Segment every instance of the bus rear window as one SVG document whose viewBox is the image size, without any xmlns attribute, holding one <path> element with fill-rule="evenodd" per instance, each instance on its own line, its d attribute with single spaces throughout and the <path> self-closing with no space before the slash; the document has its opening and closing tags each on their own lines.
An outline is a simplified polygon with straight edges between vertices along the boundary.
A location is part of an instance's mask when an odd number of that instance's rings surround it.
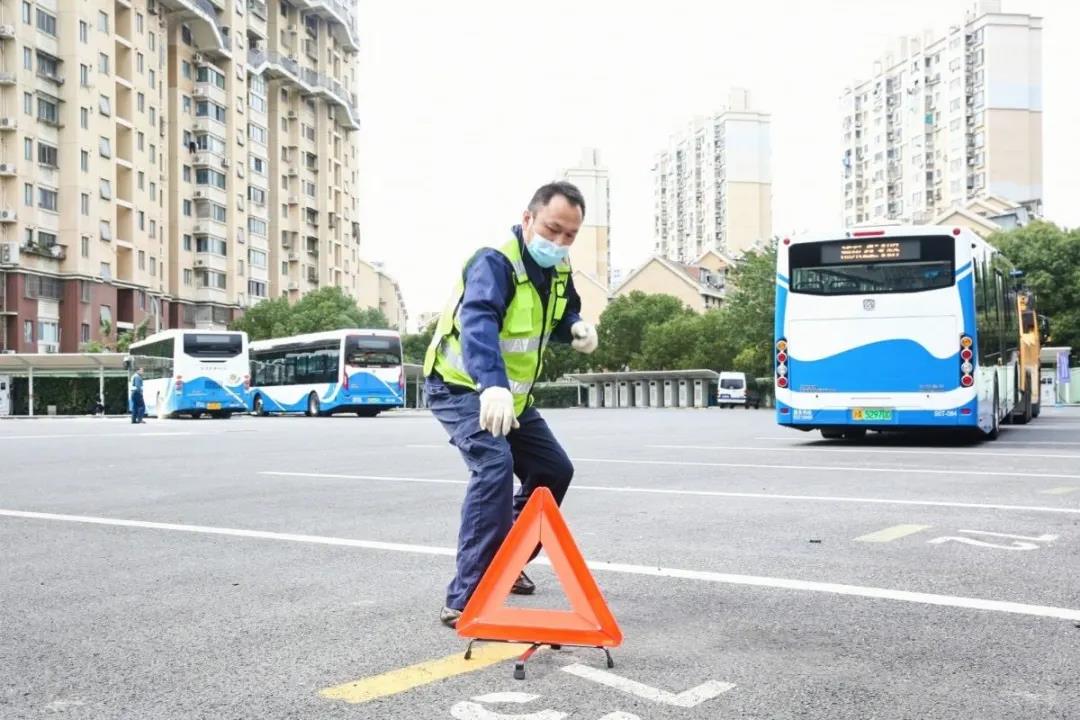
<svg viewBox="0 0 1080 720">
<path fill-rule="evenodd" d="M 742 379 L 734 378 L 725 378 L 720 380 L 720 388 L 723 389 L 733 389 L 731 390 L 743 389 L 744 383 Z"/>
<path fill-rule="evenodd" d="M 241 334 L 186 334 L 184 337 L 183 350 L 186 355 L 199 358 L 231 358 L 240 355 L 243 349 L 243 340 Z"/>
<path fill-rule="evenodd" d="M 396 337 L 378 336 L 347 336 L 345 342 L 345 356 L 347 365 L 355 367 L 389 367 L 401 365 L 401 355 L 400 342 Z"/>
<path fill-rule="evenodd" d="M 843 295 L 917 292 L 948 287 L 954 283 L 955 239 L 949 236 L 921 236 L 917 237 L 880 237 L 797 244 L 789 248 L 790 286 L 792 292 L 817 295 Z"/>
</svg>

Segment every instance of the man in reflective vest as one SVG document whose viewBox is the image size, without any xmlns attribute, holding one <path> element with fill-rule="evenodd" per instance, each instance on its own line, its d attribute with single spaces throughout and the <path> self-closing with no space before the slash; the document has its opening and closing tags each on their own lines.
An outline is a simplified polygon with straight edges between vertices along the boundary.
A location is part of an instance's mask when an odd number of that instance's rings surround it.
<svg viewBox="0 0 1080 720">
<path fill-rule="evenodd" d="M 572 284 L 568 252 L 584 219 L 585 203 L 580 191 L 568 182 L 556 182 L 537 189 L 520 224 L 500 247 L 479 249 L 464 266 L 454 292 L 437 325 L 425 359 L 425 389 L 428 405 L 462 455 L 471 476 L 461 512 L 456 575 L 449 585 L 440 621 L 453 627 L 515 519 L 536 487 L 548 487 L 560 504 L 573 476 L 573 465 L 532 402 L 531 390 L 542 370 L 543 353 L 550 341 L 568 342 L 578 351 L 591 354 L 597 347 L 596 328 L 580 319 L 580 299 Z M 512 589 L 516 594 L 532 594 L 536 587 L 523 572 Z M 516 474 L 522 486 L 515 494 L 512 480 Z"/>
</svg>

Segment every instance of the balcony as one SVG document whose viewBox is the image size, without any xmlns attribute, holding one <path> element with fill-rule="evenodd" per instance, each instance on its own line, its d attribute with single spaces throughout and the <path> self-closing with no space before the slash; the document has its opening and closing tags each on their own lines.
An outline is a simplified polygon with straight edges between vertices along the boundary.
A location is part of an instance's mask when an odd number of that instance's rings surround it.
<svg viewBox="0 0 1080 720">
<path fill-rule="evenodd" d="M 357 53 L 360 49 L 358 32 L 356 26 L 356 18 L 351 7 L 341 0 L 295 0 L 293 4 L 313 15 L 320 16 L 326 20 L 330 31 L 338 41 L 347 49 Z"/>
<path fill-rule="evenodd" d="M 210 0 L 159 0 L 159 4 L 164 8 L 171 11 L 170 19 L 186 20 L 191 29 L 195 44 L 202 51 L 227 57 L 231 56 L 232 45 L 231 39 L 218 23 L 217 16 L 218 10 Z"/>
<path fill-rule="evenodd" d="M 36 243 L 25 243 L 19 248 L 22 253 L 61 261 L 66 259 L 66 246 L 58 243 L 48 245 L 34 242 Z"/>
<path fill-rule="evenodd" d="M 339 107 L 343 111 L 335 116 L 344 127 L 354 130 L 360 129 L 359 114 L 355 94 L 347 90 L 341 82 L 329 76 L 301 66 L 296 60 L 276 52 L 251 49 L 248 53 L 248 63 L 252 71 L 256 73 L 266 72 L 272 77 L 284 77 L 300 87 L 303 92 L 321 97 Z"/>
</svg>

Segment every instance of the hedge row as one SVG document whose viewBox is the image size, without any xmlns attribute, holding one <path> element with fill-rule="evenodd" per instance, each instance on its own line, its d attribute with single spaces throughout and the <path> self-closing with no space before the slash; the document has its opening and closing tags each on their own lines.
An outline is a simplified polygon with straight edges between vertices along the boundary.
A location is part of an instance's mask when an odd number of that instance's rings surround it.
<svg viewBox="0 0 1080 720">
<path fill-rule="evenodd" d="M 34 409 L 36 415 L 45 415 L 50 405 L 55 405 L 58 415 L 79 415 L 91 413 L 98 398 L 99 388 L 99 378 L 43 377 L 34 377 Z M 106 414 L 124 414 L 128 412 L 127 379 L 122 377 L 106 377 L 104 386 Z M 12 378 L 12 415 L 29 415 L 29 378 Z"/>
</svg>

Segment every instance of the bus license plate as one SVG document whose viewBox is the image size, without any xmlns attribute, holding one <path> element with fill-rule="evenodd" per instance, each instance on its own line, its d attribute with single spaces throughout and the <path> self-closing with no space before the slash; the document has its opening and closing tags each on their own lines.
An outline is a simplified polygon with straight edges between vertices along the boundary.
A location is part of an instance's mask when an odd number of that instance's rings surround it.
<svg viewBox="0 0 1080 720">
<path fill-rule="evenodd" d="M 216 403 L 212 402 L 207 404 L 207 409 L 210 410 L 220 410 L 221 408 L 221 403 Z"/>
<path fill-rule="evenodd" d="M 854 408 L 852 411 L 852 420 L 856 422 L 891 422 L 893 419 L 893 410 L 889 408 Z"/>
</svg>

